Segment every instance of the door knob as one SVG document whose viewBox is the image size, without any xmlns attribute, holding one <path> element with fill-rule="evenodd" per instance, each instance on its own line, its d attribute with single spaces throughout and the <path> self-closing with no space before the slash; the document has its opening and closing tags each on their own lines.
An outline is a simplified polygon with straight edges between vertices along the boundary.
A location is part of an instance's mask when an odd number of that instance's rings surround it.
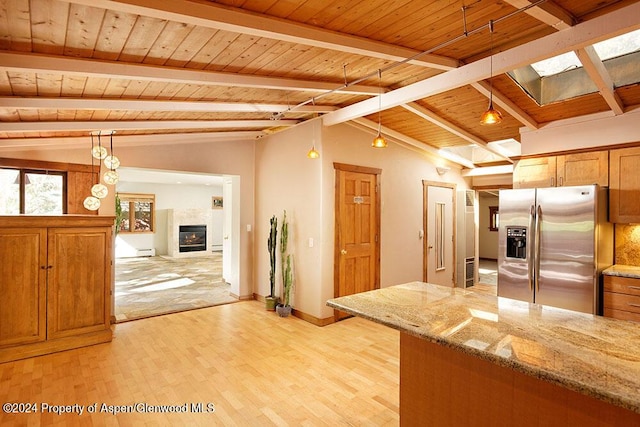
<svg viewBox="0 0 640 427">
<path fill-rule="evenodd" d="M 343 249 L 342 248 L 341 253 L 342 255 L 346 255 L 347 254 L 347 250 Z"/>
<path fill-rule="evenodd" d="M 428 248 L 428 249 L 432 249 L 433 247 L 433 245 L 429 245 Z"/>
</svg>

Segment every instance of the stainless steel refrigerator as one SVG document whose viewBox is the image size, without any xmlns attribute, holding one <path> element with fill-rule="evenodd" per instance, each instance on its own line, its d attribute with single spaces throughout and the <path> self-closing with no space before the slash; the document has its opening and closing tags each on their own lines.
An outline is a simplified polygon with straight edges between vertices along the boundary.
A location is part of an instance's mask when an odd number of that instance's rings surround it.
<svg viewBox="0 0 640 427">
<path fill-rule="evenodd" d="M 613 264 L 613 225 L 608 222 L 608 204 L 607 189 L 594 185 L 582 186 L 503 190 L 499 192 L 498 296 L 505 297 L 588 313 L 601 314 L 600 299 L 600 278 L 602 270 Z"/>
</svg>

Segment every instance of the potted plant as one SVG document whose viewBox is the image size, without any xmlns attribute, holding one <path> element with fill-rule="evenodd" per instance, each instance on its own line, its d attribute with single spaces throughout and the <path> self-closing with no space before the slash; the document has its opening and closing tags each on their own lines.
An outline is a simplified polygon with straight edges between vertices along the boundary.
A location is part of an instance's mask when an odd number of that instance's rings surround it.
<svg viewBox="0 0 640 427">
<path fill-rule="evenodd" d="M 267 310 L 274 311 L 278 300 L 275 294 L 276 255 L 277 235 L 277 219 L 275 215 L 273 215 L 270 220 L 270 231 L 267 243 L 270 261 L 270 274 L 269 278 L 270 282 L 270 292 L 269 296 L 265 297 L 265 305 Z"/>
<path fill-rule="evenodd" d="M 286 317 L 291 313 L 290 297 L 292 282 L 291 259 L 292 255 L 287 253 L 288 241 L 288 223 L 286 217 L 286 211 L 285 209 L 282 222 L 280 243 L 281 261 L 282 280 L 283 286 L 283 303 L 276 306 L 277 313 L 282 317 Z"/>
</svg>

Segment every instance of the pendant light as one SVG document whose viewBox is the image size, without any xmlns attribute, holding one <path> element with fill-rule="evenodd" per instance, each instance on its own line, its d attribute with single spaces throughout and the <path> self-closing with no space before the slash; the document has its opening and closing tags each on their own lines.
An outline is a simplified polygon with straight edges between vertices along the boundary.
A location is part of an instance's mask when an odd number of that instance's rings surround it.
<svg viewBox="0 0 640 427">
<path fill-rule="evenodd" d="M 314 128 L 313 133 L 314 135 L 312 141 L 312 148 L 308 151 L 307 156 L 307 158 L 312 159 L 316 159 L 320 157 L 320 153 L 316 150 L 315 145 L 315 136 L 316 132 L 315 128 L 316 124 L 314 122 Z"/>
<path fill-rule="evenodd" d="M 319 158 L 319 152 L 315 149 L 315 145 L 314 144 L 307 154 L 307 157 L 310 159 L 315 159 Z"/>
<path fill-rule="evenodd" d="M 489 21 L 490 39 L 490 92 L 489 105 L 487 110 L 482 114 L 480 122 L 481 124 L 486 125 L 499 124 L 502 120 L 502 114 L 498 110 L 494 109 L 492 101 L 492 95 L 493 89 L 492 85 L 493 75 L 492 63 L 493 49 L 493 22 L 492 20 Z"/>
<path fill-rule="evenodd" d="M 111 185 L 115 185 L 119 180 L 119 174 L 115 171 L 120 165 L 120 161 L 113 153 L 113 133 L 116 132 L 112 130 L 110 134 L 110 155 L 104 159 L 105 166 L 107 166 L 110 170 L 104 173 L 103 179 L 107 184 Z"/>
<path fill-rule="evenodd" d="M 379 85 L 379 93 L 378 97 L 379 101 L 378 120 L 378 132 L 372 143 L 372 147 L 377 148 L 387 148 L 387 142 L 381 134 L 381 94 L 382 96 L 381 89 L 381 71 L 382 70 L 378 69 Z"/>
<path fill-rule="evenodd" d="M 92 195 L 86 197 L 83 202 L 83 206 L 88 210 L 93 211 L 99 210 L 101 203 L 99 198 L 95 196 L 94 192 L 97 184 L 91 188 Z M 92 175 L 94 172 L 94 159 L 96 158 L 96 154 L 100 155 L 100 150 L 96 150 L 97 147 L 94 144 L 93 132 L 91 134 L 91 146 L 92 144 L 91 151 L 92 155 L 91 159 L 92 165 Z"/>
</svg>

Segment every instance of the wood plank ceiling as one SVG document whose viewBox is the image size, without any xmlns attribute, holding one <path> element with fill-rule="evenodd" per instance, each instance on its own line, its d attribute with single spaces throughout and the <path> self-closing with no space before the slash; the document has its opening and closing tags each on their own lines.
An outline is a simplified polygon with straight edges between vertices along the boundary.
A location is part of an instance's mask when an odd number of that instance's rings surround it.
<svg viewBox="0 0 640 427">
<path fill-rule="evenodd" d="M 536 128 L 550 121 L 610 110 L 620 114 L 640 105 L 640 87 L 633 85 L 602 92 L 540 107 L 505 73 L 511 63 L 549 57 L 559 53 L 556 38 L 587 25 L 614 21 L 596 34 L 571 36 L 579 41 L 568 50 L 583 48 L 580 43 L 640 27 L 640 22 L 624 23 L 614 14 L 639 16 L 637 1 L 611 0 L 498 1 L 490 0 L 279 0 L 0 0 L 0 145 L 37 138 L 86 137 L 91 130 L 112 129 L 125 135 L 209 132 L 213 135 L 252 137 L 281 130 L 322 114 L 326 125 L 355 120 L 364 127 L 377 127 L 378 109 L 384 130 L 432 148 L 467 146 L 472 143 L 484 147 L 488 142 L 513 138 L 518 141 L 520 127 Z M 479 125 L 479 117 L 487 107 L 491 56 L 493 52 L 493 99 L 505 117 L 502 123 L 492 127 Z M 495 22 L 491 48 L 488 20 Z M 619 99 L 617 107 L 606 99 Z"/>
</svg>

